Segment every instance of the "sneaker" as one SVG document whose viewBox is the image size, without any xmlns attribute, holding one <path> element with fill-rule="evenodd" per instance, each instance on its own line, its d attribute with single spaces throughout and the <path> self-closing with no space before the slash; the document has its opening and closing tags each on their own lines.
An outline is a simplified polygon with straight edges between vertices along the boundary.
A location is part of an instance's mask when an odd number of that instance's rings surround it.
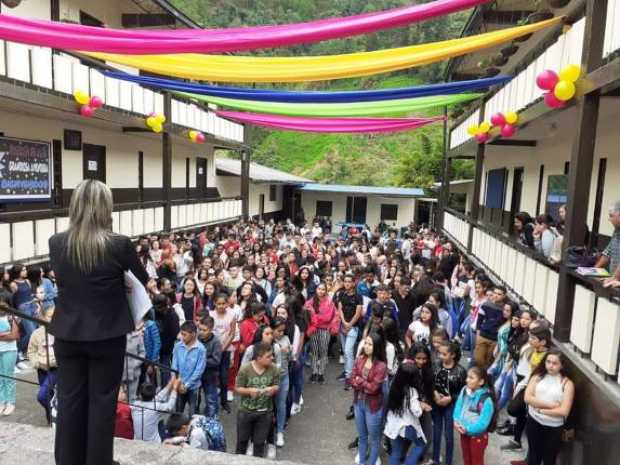
<svg viewBox="0 0 620 465">
<path fill-rule="evenodd" d="M 325 379 L 324 375 L 318 375 L 317 378 L 317 382 L 320 384 L 325 384 Z"/>
<path fill-rule="evenodd" d="M 302 406 L 304 405 L 304 400 L 302 395 L 300 395 L 299 405 Z"/>
<path fill-rule="evenodd" d="M 301 407 L 299 404 L 293 403 L 291 407 L 291 413 L 290 411 L 291 416 L 294 416 L 300 413 L 301 411 Z"/>
<path fill-rule="evenodd" d="M 318 375 L 317 375 L 313 373 L 313 375 L 312 373 L 309 380 L 311 384 L 314 384 L 317 380 Z"/>
<path fill-rule="evenodd" d="M 347 447 L 351 450 L 354 449 L 358 448 L 358 444 L 359 438 L 357 437 L 350 443 L 349 443 Z"/>
<path fill-rule="evenodd" d="M 337 381 L 345 381 L 347 378 L 346 373 L 344 371 L 337 377 Z"/>
<path fill-rule="evenodd" d="M 227 394 L 227 401 L 230 402 L 234 401 L 234 392 L 229 390 Z"/>
<path fill-rule="evenodd" d="M 231 408 L 228 402 L 223 402 L 221 406 L 222 410 L 229 414 L 231 413 Z"/>
<path fill-rule="evenodd" d="M 514 435 L 514 430 L 515 426 L 512 424 L 508 424 L 497 429 L 497 434 L 503 436 L 510 436 Z"/>
<path fill-rule="evenodd" d="M 344 365 L 345 361 L 344 357 L 345 356 L 341 355 L 339 357 L 339 364 Z"/>
<path fill-rule="evenodd" d="M 22 370 L 16 365 L 14 368 L 14 372 L 12 373 L 16 374 L 14 375 L 21 374 L 23 370 Z"/>
<path fill-rule="evenodd" d="M 513 440 L 509 440 L 507 443 L 500 446 L 500 450 L 505 451 L 521 451 L 522 447 L 521 443 L 519 443 Z"/>
<path fill-rule="evenodd" d="M 344 385 L 344 390 L 347 391 L 351 390 L 351 386 L 350 381 L 349 379 L 346 379 Z"/>
<path fill-rule="evenodd" d="M 354 411 L 352 407 L 351 407 L 347 413 L 346 416 L 346 420 L 353 420 L 354 418 Z"/>
<path fill-rule="evenodd" d="M 277 435 L 276 442 L 276 446 L 278 447 L 282 447 L 285 445 L 284 436 L 282 432 L 278 432 Z"/>
<path fill-rule="evenodd" d="M 275 460 L 277 455 L 276 448 L 277 447 L 273 444 L 268 444 L 267 447 L 267 451 L 266 458 L 271 460 Z"/>
<path fill-rule="evenodd" d="M 17 363 L 16 366 L 22 371 L 27 371 L 31 369 L 31 367 L 25 360 Z"/>
<path fill-rule="evenodd" d="M 253 456 L 253 443 L 250 441 L 248 444 L 246 451 L 246 455 L 251 456 Z"/>
<path fill-rule="evenodd" d="M 4 410 L 6 406 L 6 404 L 2 403 L 0 403 L 0 416 Z"/>
<path fill-rule="evenodd" d="M 3 417 L 4 416 L 8 416 L 15 412 L 15 405 L 11 404 L 7 404 L 2 412 Z"/>
</svg>

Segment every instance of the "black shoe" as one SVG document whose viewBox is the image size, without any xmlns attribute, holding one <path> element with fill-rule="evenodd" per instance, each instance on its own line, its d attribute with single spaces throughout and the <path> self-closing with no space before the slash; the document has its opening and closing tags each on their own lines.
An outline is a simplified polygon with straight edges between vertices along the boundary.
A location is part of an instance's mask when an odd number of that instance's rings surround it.
<svg viewBox="0 0 620 465">
<path fill-rule="evenodd" d="M 346 373 L 344 371 L 337 377 L 337 381 L 345 381 L 346 379 Z"/>
<path fill-rule="evenodd" d="M 515 426 L 512 424 L 505 426 L 497 429 L 497 434 L 501 435 L 502 436 L 510 436 L 514 435 L 514 432 Z"/>
<path fill-rule="evenodd" d="M 228 402 L 223 402 L 221 406 L 224 411 L 228 414 L 232 413 L 231 412 L 231 408 Z"/>
<path fill-rule="evenodd" d="M 391 455 L 392 450 L 390 441 L 389 440 L 387 437 L 384 437 L 383 440 L 383 448 L 384 450 L 388 456 Z"/>
<path fill-rule="evenodd" d="M 358 448 L 358 446 L 359 438 L 357 437 L 348 445 L 348 449 L 354 449 Z"/>
<path fill-rule="evenodd" d="M 317 382 L 320 384 L 325 384 L 325 379 L 324 375 L 318 375 L 317 378 Z"/>
<path fill-rule="evenodd" d="M 317 382 L 318 375 L 313 373 L 310 378 L 310 383 L 312 383 L 312 384 Z"/>
<path fill-rule="evenodd" d="M 351 408 L 346 415 L 346 420 L 350 420 L 349 421 L 354 419 L 354 412 L 352 408 Z"/>
</svg>

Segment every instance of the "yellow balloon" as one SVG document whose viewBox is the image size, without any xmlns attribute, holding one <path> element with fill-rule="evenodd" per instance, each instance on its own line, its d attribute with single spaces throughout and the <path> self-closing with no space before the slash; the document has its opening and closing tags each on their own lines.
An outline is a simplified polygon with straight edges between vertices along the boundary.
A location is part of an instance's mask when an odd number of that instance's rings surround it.
<svg viewBox="0 0 620 465">
<path fill-rule="evenodd" d="M 505 119 L 508 124 L 516 124 L 518 121 L 519 117 L 517 113 L 515 112 L 509 112 L 505 114 Z"/>
<path fill-rule="evenodd" d="M 475 125 L 472 125 L 468 127 L 467 131 L 470 136 L 475 136 L 478 132 L 479 128 Z"/>
<path fill-rule="evenodd" d="M 574 83 L 566 80 L 562 80 L 555 86 L 554 93 L 557 98 L 562 101 L 567 101 L 573 98 L 576 92 L 576 88 Z"/>
<path fill-rule="evenodd" d="M 479 132 L 484 133 L 486 133 L 490 131 L 491 127 L 490 123 L 485 121 L 481 123 L 479 127 Z"/>
<path fill-rule="evenodd" d="M 163 126 L 160 124 L 156 123 L 152 128 L 152 130 L 156 133 L 161 133 L 163 129 Z"/>
<path fill-rule="evenodd" d="M 158 120 L 154 117 L 151 116 L 146 119 L 146 123 L 148 127 L 152 128 L 157 124 L 159 124 Z"/>
<path fill-rule="evenodd" d="M 196 141 L 195 140 L 198 134 L 198 132 L 194 130 L 190 130 L 192 131 L 189 131 L 189 136 L 192 141 Z"/>
<path fill-rule="evenodd" d="M 561 81 L 567 81 L 573 83 L 577 81 L 581 76 L 582 71 L 581 66 L 573 64 L 566 66 L 563 70 L 562 69 L 559 75 Z"/>
<path fill-rule="evenodd" d="M 75 100 L 78 104 L 83 105 L 88 104 L 90 101 L 90 96 L 85 93 L 79 90 L 76 90 L 73 95 Z"/>
<path fill-rule="evenodd" d="M 166 118 L 164 114 L 158 114 L 156 117 L 157 121 L 162 124 L 164 124 L 166 122 Z"/>
</svg>

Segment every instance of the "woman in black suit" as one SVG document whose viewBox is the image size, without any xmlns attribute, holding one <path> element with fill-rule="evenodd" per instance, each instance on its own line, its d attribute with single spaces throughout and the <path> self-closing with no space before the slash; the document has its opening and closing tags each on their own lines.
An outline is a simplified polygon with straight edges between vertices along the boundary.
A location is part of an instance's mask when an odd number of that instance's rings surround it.
<svg viewBox="0 0 620 465">
<path fill-rule="evenodd" d="M 130 238 L 112 233 L 112 193 L 106 185 L 96 180 L 85 180 L 77 186 L 73 193 L 69 209 L 70 222 L 68 231 L 52 236 L 49 241 L 50 262 L 57 278 L 58 296 L 56 311 L 50 325 L 50 331 L 55 337 L 55 352 L 58 364 L 58 382 L 57 386 L 58 408 L 55 455 L 57 465 L 113 465 L 113 438 L 116 402 L 122 374 L 127 334 L 135 329 L 127 299 L 124 272 L 130 270 L 144 284 L 149 278 L 137 255 Z"/>
</svg>

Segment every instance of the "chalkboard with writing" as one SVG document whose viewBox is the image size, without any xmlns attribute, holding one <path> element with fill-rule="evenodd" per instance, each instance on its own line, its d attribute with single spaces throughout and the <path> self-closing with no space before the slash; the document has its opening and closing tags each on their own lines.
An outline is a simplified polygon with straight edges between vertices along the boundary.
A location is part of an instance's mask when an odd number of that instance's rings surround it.
<svg viewBox="0 0 620 465">
<path fill-rule="evenodd" d="M 0 137 L 0 202 L 41 201 L 48 201 L 51 196 L 51 154 L 50 143 L 12 138 Z"/>
</svg>

